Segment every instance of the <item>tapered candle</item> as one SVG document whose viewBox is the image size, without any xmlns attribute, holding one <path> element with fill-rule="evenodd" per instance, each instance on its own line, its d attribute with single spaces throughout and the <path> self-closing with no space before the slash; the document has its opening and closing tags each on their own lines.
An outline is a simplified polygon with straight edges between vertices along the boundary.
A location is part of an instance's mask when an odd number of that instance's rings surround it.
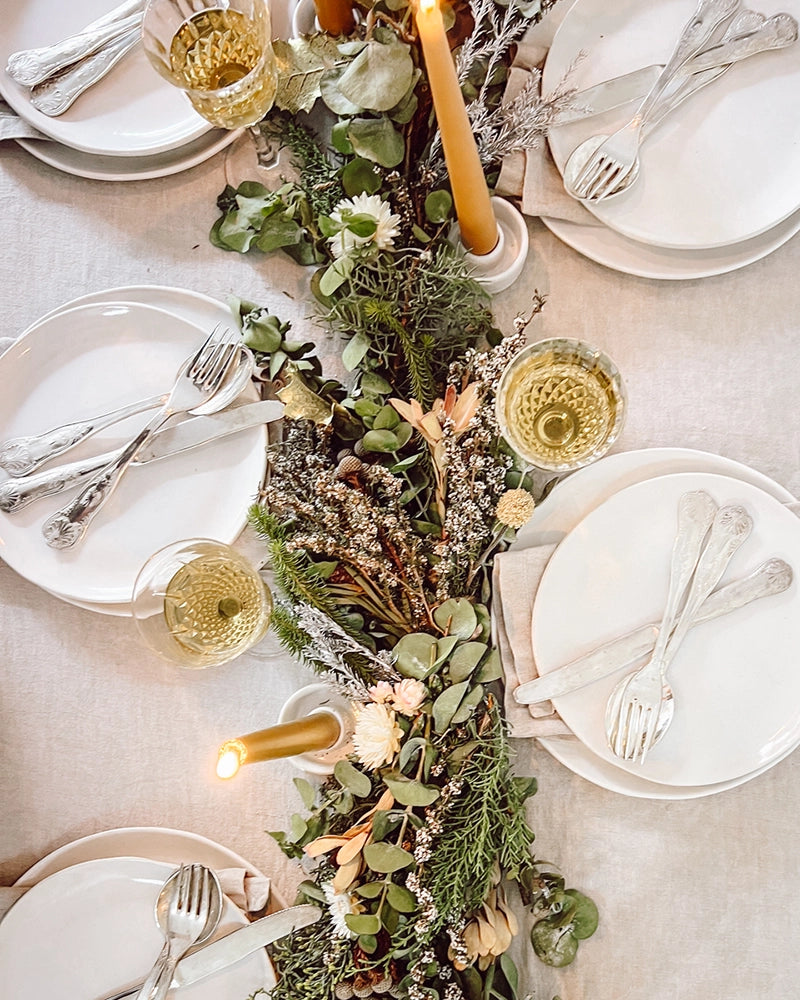
<svg viewBox="0 0 800 1000">
<path fill-rule="evenodd" d="M 342 724 L 335 713 L 325 710 L 319 710 L 302 719 L 284 723 L 225 742 L 219 749 L 216 773 L 219 778 L 232 778 L 243 764 L 276 759 L 329 748 L 335 745 L 342 735 Z"/>
<path fill-rule="evenodd" d="M 416 18 L 418 36 L 422 48 L 438 126 L 440 134 L 462 241 L 466 249 L 477 255 L 486 255 L 497 245 L 498 232 L 482 165 L 453 62 L 438 0 L 419 0 Z"/>
<path fill-rule="evenodd" d="M 322 30 L 332 35 L 350 34 L 354 30 L 355 22 L 352 4 L 349 0 L 313 0 L 316 11 L 317 20 Z"/>
</svg>

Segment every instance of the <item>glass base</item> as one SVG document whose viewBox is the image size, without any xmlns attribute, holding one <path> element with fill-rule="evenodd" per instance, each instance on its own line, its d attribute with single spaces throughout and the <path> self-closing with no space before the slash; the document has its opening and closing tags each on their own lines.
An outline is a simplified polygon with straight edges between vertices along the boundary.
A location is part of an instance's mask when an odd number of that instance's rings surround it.
<svg viewBox="0 0 800 1000">
<path fill-rule="evenodd" d="M 292 174 L 288 151 L 280 148 L 277 140 L 266 137 L 258 124 L 245 129 L 228 148 L 225 155 L 224 166 L 225 182 L 236 189 L 245 181 L 254 181 L 262 184 L 272 191 L 277 190 Z"/>
</svg>

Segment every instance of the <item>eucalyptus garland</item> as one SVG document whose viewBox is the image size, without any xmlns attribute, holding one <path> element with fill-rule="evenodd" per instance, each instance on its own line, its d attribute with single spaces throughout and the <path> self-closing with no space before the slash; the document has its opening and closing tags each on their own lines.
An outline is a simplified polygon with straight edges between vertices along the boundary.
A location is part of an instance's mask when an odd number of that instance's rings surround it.
<svg viewBox="0 0 800 1000">
<path fill-rule="evenodd" d="M 299 898 L 320 904 L 322 919 L 272 948 L 278 976 L 275 1000 L 346 1000 L 385 995 L 421 1000 L 510 1000 L 535 985 L 522 983 L 507 950 L 519 928 L 520 903 L 529 912 L 531 949 L 549 965 L 567 965 L 598 924 L 594 903 L 535 857 L 525 809 L 536 779 L 515 775 L 502 704 L 502 665 L 491 639 L 491 563 L 534 511 L 529 481 L 499 433 L 493 401 L 502 371 L 525 345 L 525 318 L 503 333 L 495 326 L 487 296 L 447 238 L 453 208 L 410 9 L 404 0 L 380 0 L 362 7 L 359 27 L 348 40 L 316 35 L 278 45 L 281 73 L 277 110 L 261 127 L 290 150 L 294 171 L 270 189 L 254 181 L 223 191 L 211 240 L 222 249 L 245 253 L 282 251 L 314 269 L 310 284 L 322 321 L 342 340 L 345 382 L 324 373 L 311 340 L 292 340 L 289 325 L 249 301 L 234 304 L 245 341 L 255 351 L 265 392 L 285 402 L 282 440 L 270 447 L 267 480 L 249 518 L 267 546 L 277 592 L 273 628 L 286 648 L 354 700 L 356 721 L 351 752 L 320 787 L 295 779 L 304 806 L 274 838 L 307 872 Z M 543 102 L 531 87 L 510 103 L 501 99 L 514 44 L 539 13 L 539 5 L 477 0 L 452 8 L 457 67 L 489 178 L 507 151 L 534 143 L 569 96 L 567 89 Z M 545 304 L 536 294 L 531 316 Z"/>
</svg>

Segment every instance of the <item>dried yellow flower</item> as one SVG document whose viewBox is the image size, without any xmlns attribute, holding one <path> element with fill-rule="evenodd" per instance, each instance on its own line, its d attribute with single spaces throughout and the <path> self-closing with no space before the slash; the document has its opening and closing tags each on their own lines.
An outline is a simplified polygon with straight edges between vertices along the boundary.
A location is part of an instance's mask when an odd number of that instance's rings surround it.
<svg viewBox="0 0 800 1000">
<path fill-rule="evenodd" d="M 534 512 L 535 504 L 533 497 L 527 490 L 520 488 L 505 491 L 498 502 L 496 510 L 496 519 L 511 528 L 518 529 L 530 520 Z"/>
</svg>

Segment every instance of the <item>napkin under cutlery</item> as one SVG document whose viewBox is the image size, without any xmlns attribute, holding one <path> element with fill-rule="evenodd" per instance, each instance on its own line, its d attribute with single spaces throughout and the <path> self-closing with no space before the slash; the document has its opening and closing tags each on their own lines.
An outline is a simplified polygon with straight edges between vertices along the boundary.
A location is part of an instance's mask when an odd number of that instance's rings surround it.
<svg viewBox="0 0 800 1000">
<path fill-rule="evenodd" d="M 17 115 L 6 102 L 0 100 L 0 140 L 9 139 L 31 138 L 36 139 L 48 140 L 48 137 Z"/>
<path fill-rule="evenodd" d="M 217 871 L 222 892 L 242 911 L 251 915 L 258 914 L 265 910 L 269 899 L 271 883 L 267 876 L 255 875 L 242 868 L 229 868 Z M 0 887 L 0 919 L 1 921 L 10 908 L 31 886 L 12 886 L 8 887 Z"/>
</svg>

